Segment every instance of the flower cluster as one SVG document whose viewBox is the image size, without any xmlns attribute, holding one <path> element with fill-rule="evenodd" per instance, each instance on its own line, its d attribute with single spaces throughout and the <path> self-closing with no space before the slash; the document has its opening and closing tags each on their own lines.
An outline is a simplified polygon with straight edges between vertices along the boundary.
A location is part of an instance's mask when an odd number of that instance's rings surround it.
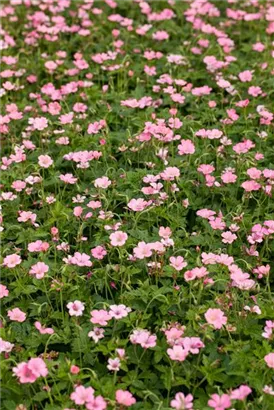
<svg viewBox="0 0 274 410">
<path fill-rule="evenodd" d="M 1 6 L 0 77 L 1 189 L 0 200 L 1 268 L 0 299 L 1 409 L 6 410 L 76 410 L 124 410 L 128 408 L 143 410 L 219 410 L 232 409 L 269 410 L 274 408 L 274 275 L 274 200 L 273 80 L 274 76 L 274 9 L 272 0 L 222 1 L 124 0 L 5 0 Z"/>
</svg>

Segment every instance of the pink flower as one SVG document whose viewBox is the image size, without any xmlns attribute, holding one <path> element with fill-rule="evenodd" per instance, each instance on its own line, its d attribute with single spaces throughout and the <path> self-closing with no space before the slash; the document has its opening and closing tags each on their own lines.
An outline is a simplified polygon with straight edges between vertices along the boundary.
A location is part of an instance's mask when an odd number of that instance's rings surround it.
<svg viewBox="0 0 274 410">
<path fill-rule="evenodd" d="M 176 409 L 177 410 L 188 410 L 186 409 L 192 410 L 193 408 L 193 396 L 190 394 L 189 393 L 186 397 L 183 393 L 180 392 L 175 395 L 175 399 L 172 400 L 170 404 L 171 407 Z"/>
<path fill-rule="evenodd" d="M 18 366 L 13 368 L 13 373 L 19 378 L 19 382 L 22 383 L 34 383 L 38 377 L 46 377 L 48 373 L 48 370 L 44 361 L 40 358 L 31 358 L 27 363 L 25 362 L 19 363 Z"/>
<path fill-rule="evenodd" d="M 180 170 L 176 167 L 167 167 L 160 175 L 163 180 L 173 181 L 174 179 L 179 177 L 180 175 Z"/>
<path fill-rule="evenodd" d="M 25 362 L 21 362 L 23 363 L 18 364 L 18 366 L 13 368 L 13 373 L 19 378 L 19 382 L 23 384 L 26 383 L 33 383 L 35 382 L 37 378 L 33 372 L 29 368 L 27 363 Z"/>
<path fill-rule="evenodd" d="M 92 266 L 92 262 L 90 260 L 90 256 L 84 253 L 81 254 L 80 252 L 74 252 L 76 253 L 72 256 L 69 255 L 67 259 L 65 257 L 65 262 L 72 265 L 76 265 L 80 267 L 90 267 Z"/>
<path fill-rule="evenodd" d="M 106 126 L 106 122 L 104 120 L 100 120 L 99 122 L 90 123 L 88 127 L 87 133 L 90 134 L 97 134 L 102 128 Z"/>
<path fill-rule="evenodd" d="M 16 219 L 20 222 L 24 222 L 31 221 L 31 223 L 35 226 L 39 226 L 35 224 L 35 223 L 37 216 L 36 214 L 29 211 L 19 211 L 19 217 Z"/>
<path fill-rule="evenodd" d="M 266 46 L 262 43 L 260 42 L 256 42 L 258 43 L 254 43 L 252 46 L 252 49 L 255 51 L 260 52 L 264 51 L 265 47 Z"/>
<path fill-rule="evenodd" d="M 207 209 L 201 209 L 196 212 L 197 215 L 203 218 L 210 219 L 214 219 L 212 218 L 216 213 L 217 212 Z"/>
<path fill-rule="evenodd" d="M 230 395 L 231 399 L 235 400 L 239 400 L 243 401 L 248 395 L 252 393 L 252 389 L 250 388 L 246 385 L 242 385 L 237 388 L 238 389 L 232 390 L 232 391 Z"/>
<path fill-rule="evenodd" d="M 11 352 L 14 346 L 15 345 L 9 342 L 4 340 L 0 337 L 0 353 L 4 353 L 3 352 L 7 353 Z"/>
<path fill-rule="evenodd" d="M 42 279 L 49 270 L 49 266 L 47 265 L 43 262 L 39 262 L 32 266 L 29 272 L 30 275 L 35 275 L 36 279 Z"/>
<path fill-rule="evenodd" d="M 167 353 L 171 360 L 182 362 L 185 360 L 189 353 L 189 351 L 181 346 L 179 345 L 175 345 L 171 348 L 167 349 Z"/>
<path fill-rule="evenodd" d="M 5 285 L 0 284 L 0 299 L 1 299 L 8 296 L 9 295 L 9 291 Z"/>
<path fill-rule="evenodd" d="M 48 120 L 44 117 L 38 117 L 34 119 L 29 119 L 29 123 L 31 123 L 34 129 L 39 130 L 39 131 L 43 130 L 48 127 Z"/>
<path fill-rule="evenodd" d="M 221 234 L 222 238 L 223 238 L 222 241 L 224 243 L 232 244 L 237 238 L 237 236 L 231 232 L 230 231 L 226 231 Z"/>
<path fill-rule="evenodd" d="M 136 403 L 136 400 L 130 392 L 119 389 L 120 390 L 117 390 L 115 395 L 117 403 L 125 406 L 128 407 Z"/>
<path fill-rule="evenodd" d="M 98 324 L 102 326 L 106 326 L 107 325 L 109 320 L 111 320 L 112 316 L 105 310 L 101 309 L 102 310 L 94 310 L 90 312 L 91 316 L 92 316 L 90 320 L 92 324 Z"/>
<path fill-rule="evenodd" d="M 26 186 L 26 182 L 19 180 L 17 180 L 13 182 L 11 186 L 13 186 L 11 187 L 17 191 L 17 192 L 21 192 Z"/>
<path fill-rule="evenodd" d="M 183 337 L 182 340 L 183 347 L 191 353 L 194 354 L 198 354 L 200 349 L 206 346 L 204 344 L 199 337 Z"/>
<path fill-rule="evenodd" d="M 128 316 L 128 313 L 131 312 L 131 308 L 124 306 L 126 305 L 121 304 L 119 305 L 110 305 L 110 309 L 109 313 L 111 317 L 117 319 L 121 319 Z"/>
<path fill-rule="evenodd" d="M 71 400 L 72 400 L 78 405 L 84 405 L 89 402 L 94 398 L 94 389 L 91 387 L 86 388 L 83 386 L 77 386 L 74 391 L 70 396 Z"/>
<path fill-rule="evenodd" d="M 8 310 L 8 317 L 13 321 L 20 322 L 20 323 L 25 321 L 26 319 L 26 314 L 18 308 L 15 308 L 11 310 Z"/>
<path fill-rule="evenodd" d="M 143 242 L 139 242 L 137 246 L 133 249 L 134 257 L 136 257 L 138 259 L 143 259 L 152 255 L 151 245 L 146 243 L 142 241 Z"/>
<path fill-rule="evenodd" d="M 96 327 L 93 330 L 88 333 L 88 336 L 92 338 L 96 344 L 100 339 L 104 338 L 104 329 Z"/>
<path fill-rule="evenodd" d="M 231 171 L 226 171 L 222 173 L 221 178 L 223 182 L 224 183 L 228 184 L 229 183 L 235 183 L 237 179 L 237 175 L 236 175 Z"/>
<path fill-rule="evenodd" d="M 213 408 L 216 410 L 224 410 L 230 407 L 231 405 L 231 403 L 229 395 L 225 394 L 224 394 L 220 396 L 217 394 L 213 394 L 212 396 L 211 394 L 211 398 L 208 402 L 209 407 Z"/>
<path fill-rule="evenodd" d="M 267 366 L 274 369 L 274 353 L 270 353 L 268 354 L 264 357 L 265 363 L 266 361 Z"/>
<path fill-rule="evenodd" d="M 98 178 L 95 180 L 94 185 L 96 188 L 100 188 L 104 189 L 108 188 L 111 184 L 111 182 L 108 177 L 104 176 L 105 177 Z"/>
<path fill-rule="evenodd" d="M 250 168 L 246 172 L 248 176 L 252 179 L 260 179 L 260 178 L 262 174 L 262 172 L 258 169 L 254 167 Z"/>
<path fill-rule="evenodd" d="M 198 167 L 197 171 L 203 174 L 204 175 L 208 175 L 212 173 L 213 171 L 214 173 L 215 168 L 214 166 L 206 164 L 202 164 Z"/>
<path fill-rule="evenodd" d="M 136 199 L 133 199 L 128 202 L 127 206 L 132 210 L 137 212 L 140 211 L 144 210 L 147 207 L 153 202 L 151 201 L 145 201 L 144 199 L 140 198 Z"/>
<path fill-rule="evenodd" d="M 188 282 L 196 279 L 196 275 L 194 271 L 192 270 L 187 270 L 184 274 L 184 279 Z"/>
<path fill-rule="evenodd" d="M 40 358 L 33 358 L 28 361 L 28 366 L 31 370 L 36 376 L 37 377 L 46 377 L 48 373 L 48 371 L 45 362 Z"/>
<path fill-rule="evenodd" d="M 120 348 L 116 348 L 115 350 L 118 355 L 120 359 L 125 359 L 125 353 L 126 355 L 125 349 Z"/>
<path fill-rule="evenodd" d="M 78 366 L 74 365 L 73 364 L 70 368 L 70 373 L 73 374 L 78 374 L 80 372 L 80 368 Z"/>
<path fill-rule="evenodd" d="M 258 191 L 261 187 L 261 185 L 257 182 L 253 180 L 248 180 L 250 181 L 246 181 L 240 185 L 246 192 Z"/>
<path fill-rule="evenodd" d="M 59 117 L 59 119 L 62 125 L 63 124 L 71 124 L 73 121 L 74 114 L 73 112 L 69 112 L 71 113 L 64 114 Z"/>
<path fill-rule="evenodd" d="M 240 73 L 239 74 L 239 78 L 241 82 L 250 82 L 252 79 L 252 72 L 248 70 L 246 70 Z"/>
<path fill-rule="evenodd" d="M 21 263 L 22 261 L 20 256 L 16 254 L 12 254 L 5 257 L 3 262 L 3 266 L 5 266 L 9 268 L 13 268 Z"/>
<path fill-rule="evenodd" d="M 59 66 L 53 61 L 48 61 L 45 63 L 45 67 L 51 72 L 52 72 Z"/>
<path fill-rule="evenodd" d="M 191 92 L 192 94 L 192 95 L 196 96 L 209 95 L 211 92 L 212 90 L 213 89 L 207 86 L 203 86 L 201 87 L 197 87 L 193 88 Z M 197 47 L 197 51 L 199 50 Z M 198 54 L 200 54 L 199 52 Z"/>
<path fill-rule="evenodd" d="M 119 358 L 116 358 L 112 359 L 110 358 L 109 357 L 108 362 L 107 368 L 112 371 L 119 371 L 121 363 L 121 362 Z"/>
<path fill-rule="evenodd" d="M 196 153 L 195 152 L 195 146 L 191 140 L 187 139 L 188 140 L 181 140 L 181 142 L 178 147 L 178 151 L 179 155 L 183 155 Z"/>
<path fill-rule="evenodd" d="M 130 337 L 130 341 L 134 344 L 140 344 L 143 348 L 147 349 L 148 348 L 155 347 L 157 338 L 156 335 L 151 335 L 151 333 L 147 330 L 140 329 L 135 329 Z"/>
<path fill-rule="evenodd" d="M 165 227 L 167 228 L 161 226 L 159 229 L 159 236 L 160 236 L 165 239 L 169 239 L 169 238 L 172 234 L 172 232 L 170 228 L 169 227 Z"/>
<path fill-rule="evenodd" d="M 39 321 L 36 321 L 34 324 L 35 328 L 41 333 L 39 334 L 53 334 L 54 332 L 55 331 L 51 328 L 47 328 L 43 327 Z"/>
<path fill-rule="evenodd" d="M 227 323 L 227 318 L 224 314 L 220 309 L 213 309 L 209 308 L 205 314 L 205 318 L 207 322 L 208 323 L 212 325 L 216 329 L 221 329 L 221 327 Z"/>
<path fill-rule="evenodd" d="M 243 141 L 238 143 L 233 146 L 233 150 L 238 154 L 242 154 L 246 153 L 251 149 L 255 147 L 255 144 L 250 140 L 243 140 Z"/>
<path fill-rule="evenodd" d="M 170 95 L 170 99 L 171 98 L 173 102 L 177 103 L 182 104 L 185 102 L 185 97 L 179 93 L 173 93 Z"/>
<path fill-rule="evenodd" d="M 85 309 L 84 305 L 85 304 L 80 301 L 76 300 L 73 302 L 69 302 L 67 305 L 68 310 L 69 308 L 69 312 L 70 316 L 82 316 L 83 314 L 84 309 Z"/>
<path fill-rule="evenodd" d="M 46 252 L 48 250 L 49 246 L 50 245 L 46 242 L 44 242 L 37 240 L 39 241 L 32 242 L 28 244 L 28 251 L 31 252 Z"/>
<path fill-rule="evenodd" d="M 123 246 L 126 242 L 128 238 L 128 235 L 125 233 L 121 231 L 117 231 L 113 233 L 110 236 L 111 245 L 114 246 Z"/>
<path fill-rule="evenodd" d="M 83 212 L 83 208 L 80 206 L 78 206 L 74 208 L 73 212 L 74 216 L 79 217 L 81 216 Z"/>
<path fill-rule="evenodd" d="M 263 276 L 267 276 L 269 274 L 270 270 L 270 266 L 268 263 L 267 265 L 263 266 L 265 265 L 257 266 L 257 267 L 253 269 L 253 273 L 254 273 L 258 274 L 258 278 L 262 278 Z"/>
<path fill-rule="evenodd" d="M 182 256 L 174 257 L 173 256 L 169 258 L 170 264 L 175 270 L 180 271 L 185 267 L 187 266 L 187 264 Z"/>
<path fill-rule="evenodd" d="M 107 252 L 103 246 L 98 246 L 94 248 L 91 251 L 92 256 L 96 259 L 101 260 L 103 259 L 106 254 L 107 256 Z"/>
<path fill-rule="evenodd" d="M 60 180 L 64 182 L 64 183 L 71 184 L 75 184 L 77 182 L 77 178 L 72 175 L 71 173 L 69 173 L 62 175 L 62 174 L 59 176 Z"/>
<path fill-rule="evenodd" d="M 152 34 L 152 38 L 155 40 L 161 41 L 166 40 L 169 38 L 169 34 L 164 30 L 160 30 Z"/>
<path fill-rule="evenodd" d="M 181 337 L 184 333 L 185 328 L 183 327 L 179 329 L 172 327 L 164 332 L 167 339 L 167 343 L 171 346 L 173 346 L 179 343 L 182 339 Z"/>
<path fill-rule="evenodd" d="M 107 404 L 103 397 L 99 395 L 100 396 L 95 397 L 95 395 L 90 401 L 86 403 L 86 409 L 89 410 L 104 410 L 107 408 Z"/>
<path fill-rule="evenodd" d="M 40 167 L 45 168 L 49 168 L 53 163 L 53 161 L 51 157 L 47 155 L 40 155 L 38 158 L 38 165 L 39 163 Z"/>
<path fill-rule="evenodd" d="M 262 91 L 261 87 L 257 86 L 252 86 L 248 88 L 248 94 L 254 97 L 256 97 L 260 95 L 261 93 L 262 95 Z"/>
</svg>

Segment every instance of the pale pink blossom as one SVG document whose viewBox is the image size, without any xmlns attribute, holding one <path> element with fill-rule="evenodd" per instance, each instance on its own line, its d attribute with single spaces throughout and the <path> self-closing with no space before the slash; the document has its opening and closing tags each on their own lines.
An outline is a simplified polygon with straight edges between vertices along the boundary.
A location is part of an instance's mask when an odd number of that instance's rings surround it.
<svg viewBox="0 0 274 410">
<path fill-rule="evenodd" d="M 9 268 L 13 268 L 21 263 L 22 261 L 20 256 L 16 254 L 12 254 L 5 257 L 3 262 L 3 266 L 5 266 Z"/>
<path fill-rule="evenodd" d="M 121 362 L 119 358 L 116 358 L 112 359 L 110 358 L 109 357 L 108 362 L 107 368 L 112 371 L 119 371 L 121 363 Z"/>
<path fill-rule="evenodd" d="M 94 389 L 91 387 L 84 388 L 86 387 L 79 385 L 81 386 L 76 386 L 74 391 L 70 396 L 71 400 L 73 400 L 75 404 L 80 405 L 84 405 L 91 401 L 93 399 L 94 395 Z"/>
<path fill-rule="evenodd" d="M 74 184 L 76 183 L 78 179 L 71 174 L 72 173 L 66 173 L 68 174 L 61 175 L 59 176 L 60 180 L 67 184 Z"/>
<path fill-rule="evenodd" d="M 22 323 L 23 322 L 26 320 L 26 315 L 23 311 L 18 308 L 13 308 L 15 309 L 10 310 L 9 309 L 7 314 L 11 321 L 14 321 Z"/>
<path fill-rule="evenodd" d="M 101 260 L 107 255 L 107 251 L 106 250 L 103 246 L 98 246 L 94 248 L 91 251 L 92 256 L 96 259 Z"/>
<path fill-rule="evenodd" d="M 40 155 L 38 158 L 38 165 L 39 163 L 40 167 L 45 168 L 49 168 L 53 163 L 53 162 L 52 158 L 48 155 Z"/>
<path fill-rule="evenodd" d="M 97 188 L 107 189 L 111 184 L 111 182 L 108 177 L 104 176 L 105 177 L 98 178 L 95 180 L 94 185 Z"/>
<path fill-rule="evenodd" d="M 246 385 L 241 385 L 236 389 L 232 390 L 232 391 L 230 394 L 230 398 L 234 400 L 239 400 L 243 401 L 248 395 L 252 393 L 252 389 L 250 388 Z"/>
<path fill-rule="evenodd" d="M 34 265 L 32 265 L 30 270 L 29 273 L 31 275 L 35 275 L 36 279 L 42 279 L 49 270 L 49 266 L 47 265 L 43 262 L 39 262 Z"/>
<path fill-rule="evenodd" d="M 48 373 L 48 370 L 44 361 L 40 358 L 31 358 L 27 363 L 25 362 L 19 363 L 18 366 L 13 368 L 13 373 L 19 378 L 19 382 L 24 384 L 25 383 L 34 383 L 38 377 L 46 377 Z"/>
<path fill-rule="evenodd" d="M 174 399 L 170 402 L 170 406 L 175 409 L 178 410 L 192 410 L 193 408 L 193 396 L 190 394 L 189 394 L 185 396 L 183 393 L 180 392 L 176 394 Z"/>
<path fill-rule="evenodd" d="M 0 337 L 0 353 L 6 352 L 4 353 L 10 353 L 12 350 L 14 346 L 15 345 L 9 342 L 4 340 Z"/>
<path fill-rule="evenodd" d="M 128 315 L 131 311 L 131 308 L 124 306 L 126 305 L 121 304 L 119 305 L 110 305 L 109 309 L 110 307 L 109 313 L 111 317 L 117 319 L 121 319 L 128 316 Z"/>
<path fill-rule="evenodd" d="M 84 303 L 80 301 L 76 300 L 73 302 L 69 302 L 67 305 L 68 310 L 69 308 L 69 312 L 70 316 L 82 316 L 85 308 Z"/>
<path fill-rule="evenodd" d="M 141 242 L 139 242 L 137 246 L 133 249 L 134 257 L 136 257 L 138 259 L 143 259 L 152 255 L 151 244 L 147 244 L 143 241 Z"/>
<path fill-rule="evenodd" d="M 239 73 L 239 78 L 241 82 L 250 82 L 252 79 L 252 72 L 250 70 L 246 70 L 244 71 Z"/>
<path fill-rule="evenodd" d="M 178 147 L 178 151 L 179 155 L 195 154 L 195 146 L 191 140 L 187 139 L 188 140 L 181 140 L 181 141 Z"/>
<path fill-rule="evenodd" d="M 121 231 L 117 231 L 113 233 L 110 236 L 111 245 L 114 246 L 123 246 L 126 242 L 128 238 L 128 236 L 125 232 Z"/>
<path fill-rule="evenodd" d="M 264 356 L 264 360 L 269 368 L 270 368 L 274 369 L 274 353 L 270 353 Z"/>
<path fill-rule="evenodd" d="M 173 256 L 169 258 L 170 264 L 175 270 L 180 271 L 185 267 L 187 266 L 187 264 L 182 256 L 175 257 Z"/>
<path fill-rule="evenodd" d="M 175 345 L 171 348 L 167 349 L 167 353 L 171 360 L 182 362 L 185 360 L 189 353 L 189 351 L 181 346 L 179 345 Z"/>
<path fill-rule="evenodd" d="M 115 395 L 117 403 L 124 406 L 129 407 L 137 402 L 136 401 L 136 400 L 130 392 L 128 391 L 122 390 L 120 389 L 116 391 Z"/>
<path fill-rule="evenodd" d="M 99 395 L 100 396 L 94 396 L 91 400 L 86 403 L 86 409 L 89 410 L 105 410 L 107 407 L 107 403 L 103 397 Z M 89 30 L 88 31 L 89 33 Z"/>
<path fill-rule="evenodd" d="M 213 394 L 212 396 L 211 394 L 211 398 L 208 402 L 209 407 L 213 408 L 216 410 L 224 410 L 230 407 L 231 405 L 231 401 L 229 395 L 225 394 L 220 395 L 216 394 Z"/>
<path fill-rule="evenodd" d="M 111 320 L 112 316 L 105 310 L 101 309 L 102 310 L 94 310 L 90 312 L 91 316 L 91 320 L 90 318 L 91 323 L 96 324 L 98 324 L 102 326 L 106 326 L 107 325 L 109 320 Z"/>
<path fill-rule="evenodd" d="M 9 291 L 7 287 L 4 285 L 0 284 L 0 299 L 1 299 L 8 296 L 9 295 Z"/>
<path fill-rule="evenodd" d="M 221 234 L 222 238 L 222 242 L 225 243 L 232 244 L 237 238 L 237 236 L 231 232 L 230 231 L 226 231 Z"/>
<path fill-rule="evenodd" d="M 134 330 L 130 337 L 130 341 L 134 344 L 140 344 L 144 349 L 155 347 L 157 338 L 156 335 L 152 335 L 148 330 L 144 329 L 137 329 L 135 330 Z"/>
<path fill-rule="evenodd" d="M 136 198 L 138 199 L 133 199 L 129 201 L 127 205 L 129 209 L 130 209 L 137 212 L 144 210 L 147 207 L 153 202 L 151 201 L 145 201 L 145 200 L 141 198 Z"/>
<path fill-rule="evenodd" d="M 47 328 L 42 326 L 42 324 L 38 321 L 37 320 L 34 324 L 35 328 L 41 333 L 39 334 L 50 334 L 50 335 L 54 333 L 54 330 L 51 328 Z"/>
<path fill-rule="evenodd" d="M 205 314 L 206 321 L 210 324 L 216 329 L 221 329 L 223 325 L 225 325 L 227 322 L 227 318 L 224 314 L 220 309 L 213 309 L 209 308 Z"/>
<path fill-rule="evenodd" d="M 29 243 L 28 246 L 28 251 L 31 252 L 46 252 L 49 248 L 49 243 L 45 242 L 40 241 L 42 240 L 37 240 L 37 241 Z"/>
<path fill-rule="evenodd" d="M 92 338 L 96 344 L 99 340 L 103 338 L 104 338 L 104 329 L 96 327 L 93 330 L 88 333 L 88 336 Z"/>
</svg>

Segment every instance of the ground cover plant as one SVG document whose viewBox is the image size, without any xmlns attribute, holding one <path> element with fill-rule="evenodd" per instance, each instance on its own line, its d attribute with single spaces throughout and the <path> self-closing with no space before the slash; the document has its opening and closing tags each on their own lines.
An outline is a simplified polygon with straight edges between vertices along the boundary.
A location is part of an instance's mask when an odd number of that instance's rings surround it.
<svg viewBox="0 0 274 410">
<path fill-rule="evenodd" d="M 177 1 L 9 0 L 2 3 L 1 78 L 1 252 L 1 408 L 9 410 L 70 410 L 77 409 L 100 410 L 237 409 L 270 410 L 274 408 L 274 307 L 273 303 L 274 273 L 274 139 L 273 135 L 274 45 L 274 4 L 270 1 Z"/>
</svg>

